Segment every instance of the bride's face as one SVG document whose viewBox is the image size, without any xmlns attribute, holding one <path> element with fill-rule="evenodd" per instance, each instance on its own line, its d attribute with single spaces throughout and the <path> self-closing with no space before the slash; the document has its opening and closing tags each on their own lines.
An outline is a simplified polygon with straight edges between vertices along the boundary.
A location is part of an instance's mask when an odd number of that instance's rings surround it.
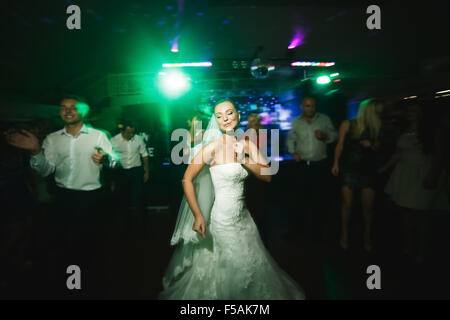
<svg viewBox="0 0 450 320">
<path fill-rule="evenodd" d="M 215 107 L 215 114 L 216 120 L 221 130 L 226 131 L 230 131 L 236 128 L 240 120 L 240 116 L 237 112 L 233 104 L 228 101 L 226 101 L 219 104 Z"/>
</svg>

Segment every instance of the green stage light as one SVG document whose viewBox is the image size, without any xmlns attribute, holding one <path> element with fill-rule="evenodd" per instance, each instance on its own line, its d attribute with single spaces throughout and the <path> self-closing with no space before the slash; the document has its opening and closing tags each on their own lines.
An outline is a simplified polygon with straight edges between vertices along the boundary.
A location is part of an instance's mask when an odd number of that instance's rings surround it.
<svg viewBox="0 0 450 320">
<path fill-rule="evenodd" d="M 160 72 L 158 75 L 159 79 L 158 80 L 158 86 L 160 91 L 168 98 L 174 99 L 179 97 L 188 91 L 191 87 L 191 85 L 189 77 L 180 71 L 176 70 L 166 72 Z"/>
<path fill-rule="evenodd" d="M 331 81 L 329 76 L 319 76 L 316 81 L 318 85 L 319 84 L 327 84 Z"/>
</svg>

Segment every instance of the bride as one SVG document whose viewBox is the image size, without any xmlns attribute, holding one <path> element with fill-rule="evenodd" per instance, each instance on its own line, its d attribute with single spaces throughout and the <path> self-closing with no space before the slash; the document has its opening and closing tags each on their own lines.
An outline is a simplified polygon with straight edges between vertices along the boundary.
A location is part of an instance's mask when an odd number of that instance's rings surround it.
<svg viewBox="0 0 450 320">
<path fill-rule="evenodd" d="M 272 176 L 263 174 L 268 165 L 259 152 L 255 144 L 248 140 L 238 141 L 234 133 L 240 118 L 232 102 L 227 100 L 219 102 L 215 107 L 214 113 L 204 134 L 202 143 L 194 147 L 194 155 L 183 177 L 183 186 L 185 197 L 182 202 L 171 244 L 178 244 L 163 278 L 163 290 L 159 295 L 159 299 L 191 300 L 195 299 L 246 300 L 275 299 L 304 299 L 303 291 L 298 284 L 277 265 L 264 246 L 252 217 L 244 205 L 243 192 L 244 181 L 250 172 L 260 179 L 269 182 Z"/>
</svg>

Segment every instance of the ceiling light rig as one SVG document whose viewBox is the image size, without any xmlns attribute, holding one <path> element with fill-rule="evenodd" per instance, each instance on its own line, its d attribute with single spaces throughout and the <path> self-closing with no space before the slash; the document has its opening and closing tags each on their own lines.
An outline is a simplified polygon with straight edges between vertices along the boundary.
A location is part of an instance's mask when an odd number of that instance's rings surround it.
<svg viewBox="0 0 450 320">
<path fill-rule="evenodd" d="M 251 73 L 254 78 L 260 79 L 264 79 L 268 77 L 269 76 L 269 72 L 275 70 L 275 66 L 268 62 L 263 59 L 257 58 L 252 61 L 250 69 Z"/>
<path fill-rule="evenodd" d="M 435 92 L 435 97 L 434 95 L 435 100 L 437 98 L 447 97 L 450 96 L 450 90 L 440 90 L 442 91 Z"/>
<path fill-rule="evenodd" d="M 295 61 L 297 62 L 292 62 L 291 65 L 293 67 L 330 67 L 335 65 L 335 62 L 315 62 L 299 61 Z"/>
<path fill-rule="evenodd" d="M 165 68 L 171 68 L 190 67 L 212 67 L 212 62 L 207 61 L 205 62 L 199 62 L 181 63 L 166 63 L 162 64 L 162 67 Z"/>
<path fill-rule="evenodd" d="M 433 98 L 440 98 L 450 96 L 450 94 L 439 94 L 441 95 L 437 95 Z"/>
</svg>

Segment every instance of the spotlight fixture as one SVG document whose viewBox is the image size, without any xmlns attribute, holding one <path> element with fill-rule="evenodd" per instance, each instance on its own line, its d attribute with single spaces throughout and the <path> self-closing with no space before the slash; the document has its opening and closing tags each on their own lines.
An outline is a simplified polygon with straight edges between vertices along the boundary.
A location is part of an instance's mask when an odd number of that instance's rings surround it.
<svg viewBox="0 0 450 320">
<path fill-rule="evenodd" d="M 319 76 L 316 80 L 317 83 L 320 84 L 327 84 L 331 81 L 329 77 L 330 76 L 325 76 L 326 75 L 322 76 Z"/>
<path fill-rule="evenodd" d="M 159 89 L 166 97 L 174 99 L 179 97 L 189 90 L 191 86 L 190 79 L 183 73 L 176 70 L 173 70 L 167 73 L 159 72 L 159 78 L 158 85 Z"/>
</svg>

